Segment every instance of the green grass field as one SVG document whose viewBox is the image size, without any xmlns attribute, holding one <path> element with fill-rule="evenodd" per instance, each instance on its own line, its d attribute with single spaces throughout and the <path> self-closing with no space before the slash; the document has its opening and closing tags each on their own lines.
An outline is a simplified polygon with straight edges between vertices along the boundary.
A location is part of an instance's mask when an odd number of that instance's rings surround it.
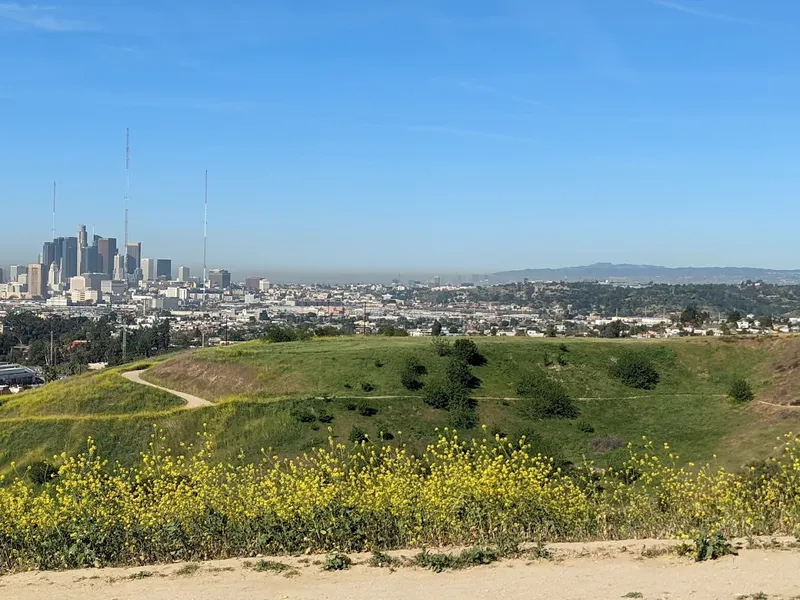
<svg viewBox="0 0 800 600">
<path fill-rule="evenodd" d="M 337 439 L 345 442 L 352 427 L 357 425 L 376 439 L 382 430 L 417 450 L 435 438 L 435 428 L 447 425 L 448 413 L 431 408 L 400 384 L 400 370 L 408 357 L 417 356 L 426 366 L 430 377 L 443 370 L 446 359 L 437 355 L 429 338 L 349 338 L 278 344 L 254 342 L 178 355 L 151 368 L 144 376 L 148 381 L 217 401 L 218 405 L 190 411 L 179 410 L 180 401 L 169 394 L 126 381 L 113 371 L 82 376 L 20 395 L 0 406 L 0 472 L 7 471 L 10 460 L 23 464 L 64 451 L 73 452 L 83 447 L 90 434 L 106 457 L 129 463 L 146 447 L 154 425 L 163 429 L 171 447 L 181 441 L 191 442 L 205 425 L 225 455 L 258 457 L 263 448 L 288 457 L 326 443 L 329 425 Z M 479 422 L 487 425 L 489 434 L 534 435 L 540 449 L 578 463 L 586 458 L 602 464 L 619 459 L 626 449 L 596 455 L 588 449 L 592 438 L 615 435 L 628 442 L 647 437 L 670 443 L 684 460 L 703 461 L 717 454 L 726 465 L 735 466 L 770 453 L 777 435 L 800 429 L 800 411 L 763 406 L 758 400 L 790 399 L 797 389 L 800 338 L 773 340 L 687 339 L 651 342 L 509 338 L 482 338 L 475 340 L 488 363 L 473 370 L 483 383 L 477 391 Z M 582 413 L 578 420 L 532 421 L 520 417 L 514 398 L 516 380 L 533 366 L 543 366 L 547 355 L 551 375 L 563 381 Z M 608 375 L 613 359 L 631 345 L 650 354 L 662 378 L 656 390 L 642 392 L 625 387 Z M 724 396 L 732 378 L 746 376 L 758 394 L 755 403 L 734 407 Z M 334 416 L 331 423 L 299 423 L 291 414 L 291 405 L 301 403 Z M 374 416 L 363 416 L 349 407 L 359 400 L 378 410 Z M 595 432 L 583 433 L 577 423 L 590 423 Z M 375 386 L 371 393 L 362 392 L 362 382 Z M 484 435 L 478 430 L 463 432 L 464 437 Z"/>
</svg>

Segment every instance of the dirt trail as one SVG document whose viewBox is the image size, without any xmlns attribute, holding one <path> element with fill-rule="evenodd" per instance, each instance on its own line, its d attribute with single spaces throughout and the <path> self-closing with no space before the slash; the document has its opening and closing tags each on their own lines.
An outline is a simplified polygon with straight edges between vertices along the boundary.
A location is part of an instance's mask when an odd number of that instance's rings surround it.
<svg viewBox="0 0 800 600">
<path fill-rule="evenodd" d="M 121 376 L 132 382 L 152 387 L 172 394 L 180 398 L 186 402 L 182 409 L 190 409 L 214 405 L 209 401 L 190 394 L 166 388 L 146 381 L 141 378 L 141 370 L 122 372 Z"/>
<path fill-rule="evenodd" d="M 694 563 L 689 559 L 666 555 L 653 558 L 641 558 L 643 541 L 573 545 L 573 552 L 556 552 L 553 561 L 507 560 L 490 565 L 440 574 L 414 567 L 400 567 L 394 571 L 366 566 L 367 555 L 351 555 L 355 562 L 351 570 L 325 573 L 318 563 L 320 557 L 276 559 L 296 569 L 293 577 L 246 568 L 241 559 L 201 563 L 196 570 L 177 564 L 169 566 L 18 574 L 0 577 L 0 596 L 20 600 L 96 600 L 112 598 L 119 600 L 228 600 L 347 600 L 363 598 L 387 600 L 439 600 L 476 598 L 588 600 L 629 598 L 702 600 L 745 598 L 792 598 L 800 595 L 800 553 L 796 550 L 741 550 L 739 556 L 731 556 L 712 562 Z"/>
</svg>

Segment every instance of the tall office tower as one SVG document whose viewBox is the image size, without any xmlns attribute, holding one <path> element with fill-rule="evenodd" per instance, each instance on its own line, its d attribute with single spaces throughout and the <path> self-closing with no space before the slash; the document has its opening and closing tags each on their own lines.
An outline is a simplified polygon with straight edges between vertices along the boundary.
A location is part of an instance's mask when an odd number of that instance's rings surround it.
<svg viewBox="0 0 800 600">
<path fill-rule="evenodd" d="M 99 266 L 99 262 L 98 249 L 96 245 L 92 245 L 85 249 L 85 262 L 84 273 L 96 273 L 100 272 Z"/>
<path fill-rule="evenodd" d="M 113 260 L 114 264 L 113 273 L 113 279 L 118 281 L 127 279 L 126 275 L 124 272 L 124 257 L 120 254 L 115 255 Z"/>
<path fill-rule="evenodd" d="M 44 242 L 43 247 L 42 254 L 40 258 L 40 263 L 48 267 L 56 260 L 56 253 L 55 242 L 51 241 L 46 241 L 48 242 Z"/>
<path fill-rule="evenodd" d="M 261 278 L 247 278 L 245 282 L 245 286 L 248 291 L 260 291 L 260 286 Z"/>
<path fill-rule="evenodd" d="M 230 273 L 226 270 L 222 269 L 214 269 L 209 272 L 208 277 L 209 279 L 210 287 L 215 288 L 226 289 L 230 287 L 231 281 Z"/>
<path fill-rule="evenodd" d="M 0 284 L 6 283 L 4 275 L 4 272 L 2 268 L 0 268 Z"/>
<path fill-rule="evenodd" d="M 184 266 L 180 266 L 178 269 L 178 282 L 188 282 L 190 279 L 190 269 Z"/>
<path fill-rule="evenodd" d="M 134 274 L 140 268 L 141 256 L 141 243 L 129 243 L 126 248 L 127 258 L 127 270 L 128 274 Z"/>
<path fill-rule="evenodd" d="M 62 249 L 62 253 L 60 266 L 62 279 L 65 283 L 71 277 L 78 275 L 78 238 L 74 237 L 63 238 Z"/>
<path fill-rule="evenodd" d="M 9 271 L 9 282 L 15 282 L 19 281 L 19 276 L 27 274 L 27 266 L 21 265 L 11 265 Z"/>
<path fill-rule="evenodd" d="M 27 266 L 28 284 L 28 298 L 42 298 L 46 297 L 46 279 L 44 271 L 44 266 L 41 264 L 31 264 Z"/>
<path fill-rule="evenodd" d="M 53 240 L 55 247 L 55 256 L 53 261 L 61 270 L 62 258 L 63 260 L 64 241 L 64 237 L 58 237 Z"/>
<path fill-rule="evenodd" d="M 78 235 L 77 239 L 78 241 L 77 260 L 78 276 L 86 272 L 87 272 L 87 259 L 88 237 L 85 225 L 78 225 Z"/>
<path fill-rule="evenodd" d="M 141 261 L 142 265 L 141 269 L 142 271 L 142 279 L 145 281 L 151 281 L 155 280 L 156 276 L 155 264 L 155 260 L 151 258 L 143 258 Z"/>
<path fill-rule="evenodd" d="M 97 240 L 98 256 L 98 272 L 113 275 L 114 265 L 114 257 L 117 253 L 116 238 L 101 238 Z"/>
<path fill-rule="evenodd" d="M 172 276 L 171 259 L 156 259 L 156 277 L 160 279 L 162 277 L 168 280 L 172 280 Z"/>
</svg>

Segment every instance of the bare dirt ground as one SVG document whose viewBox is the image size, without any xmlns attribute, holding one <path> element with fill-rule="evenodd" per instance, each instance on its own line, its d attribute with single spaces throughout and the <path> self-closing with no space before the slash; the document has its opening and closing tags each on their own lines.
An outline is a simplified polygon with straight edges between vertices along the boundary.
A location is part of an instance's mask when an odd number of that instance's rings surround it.
<svg viewBox="0 0 800 600">
<path fill-rule="evenodd" d="M 466 570 L 437 573 L 416 567 L 376 568 L 368 566 L 369 555 L 351 555 L 355 564 L 347 571 L 325 572 L 320 567 L 322 556 L 274 558 L 292 568 L 285 574 L 253 569 L 259 559 L 217 561 L 138 568 L 22 573 L 0 577 L 0 597 L 21 600 L 98 600 L 102 599 L 199 600 L 307 600 L 392 599 L 434 600 L 473 598 L 594 600 L 624 598 L 665 599 L 800 599 L 800 552 L 785 539 L 783 549 L 741 549 L 738 555 L 701 563 L 662 552 L 675 543 L 639 540 L 627 542 L 551 545 L 552 560 L 512 559 Z M 390 553 L 396 557 L 414 555 L 415 551 Z"/>
</svg>

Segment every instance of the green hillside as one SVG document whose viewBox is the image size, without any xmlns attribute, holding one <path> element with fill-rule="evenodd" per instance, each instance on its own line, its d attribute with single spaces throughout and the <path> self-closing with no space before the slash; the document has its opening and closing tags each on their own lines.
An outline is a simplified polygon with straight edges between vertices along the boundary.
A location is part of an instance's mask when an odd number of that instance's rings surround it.
<svg viewBox="0 0 800 600">
<path fill-rule="evenodd" d="M 400 371 L 409 356 L 419 357 L 432 376 L 442 372 L 446 363 L 435 351 L 430 338 L 374 338 L 319 339 L 307 342 L 273 344 L 257 341 L 228 347 L 202 350 L 159 364 L 145 375 L 149 381 L 214 400 L 235 396 L 266 398 L 302 395 L 409 395 L 400 383 Z M 543 367 L 546 359 L 553 363 L 549 368 L 563 382 L 574 397 L 599 398 L 641 395 L 639 391 L 627 388 L 608 374 L 613 361 L 624 349 L 634 347 L 646 351 L 660 368 L 661 382 L 652 395 L 679 394 L 723 394 L 735 376 L 752 372 L 767 358 L 768 344 L 756 341 L 727 343 L 716 340 L 680 340 L 665 342 L 593 340 L 558 340 L 519 338 L 481 338 L 476 342 L 487 360 L 486 366 L 474 368 L 482 383 L 476 395 L 496 398 L 513 397 L 518 379 L 533 367 Z M 364 381 L 375 386 L 371 394 L 362 394 L 360 385 Z M 559 355 L 563 357 L 565 365 L 556 364 Z"/>
<path fill-rule="evenodd" d="M 263 447 L 288 457 L 325 443 L 330 426 L 338 439 L 344 442 L 355 425 L 376 439 L 381 432 L 392 432 L 396 441 L 420 449 L 434 437 L 434 429 L 448 424 L 448 413 L 430 407 L 400 384 L 400 372 L 408 357 L 415 356 L 428 368 L 427 381 L 443 370 L 446 360 L 438 355 L 429 338 L 374 338 L 331 339 L 277 344 L 254 342 L 182 354 L 157 364 L 143 374 L 148 381 L 217 401 L 217 405 L 189 411 L 179 409 L 181 401 L 165 392 L 126 381 L 115 370 L 86 375 L 14 397 L 0 406 L 0 471 L 7 471 L 10 460 L 21 464 L 81 448 L 90 434 L 105 456 L 131 463 L 146 446 L 155 425 L 164 430 L 168 445 L 193 441 L 204 425 L 227 456 L 258 457 Z M 592 439 L 610 436 L 636 441 L 642 436 L 668 442 L 681 453 L 682 460 L 706 460 L 715 454 L 732 467 L 770 452 L 777 435 L 800 428 L 800 410 L 768 406 L 759 401 L 790 403 L 799 387 L 800 338 L 748 340 L 690 339 L 650 342 L 485 338 L 475 340 L 488 363 L 472 370 L 482 381 L 475 393 L 479 422 L 486 424 L 490 433 L 532 436 L 541 450 L 577 462 L 585 457 L 601 463 L 618 460 L 625 450 L 597 454 L 589 449 Z M 516 381 L 529 369 L 546 365 L 550 375 L 564 383 L 582 413 L 577 420 L 531 420 L 520 417 L 515 396 Z M 631 346 L 648 353 L 662 377 L 653 391 L 630 390 L 609 375 L 614 359 Z M 756 402 L 734 407 L 724 396 L 733 377 L 748 377 L 756 392 Z M 332 417 L 330 422 L 300 422 L 297 408 Z M 364 405 L 378 412 L 370 417 L 362 414 Z M 480 428 L 463 435 L 484 435 Z"/>
</svg>

